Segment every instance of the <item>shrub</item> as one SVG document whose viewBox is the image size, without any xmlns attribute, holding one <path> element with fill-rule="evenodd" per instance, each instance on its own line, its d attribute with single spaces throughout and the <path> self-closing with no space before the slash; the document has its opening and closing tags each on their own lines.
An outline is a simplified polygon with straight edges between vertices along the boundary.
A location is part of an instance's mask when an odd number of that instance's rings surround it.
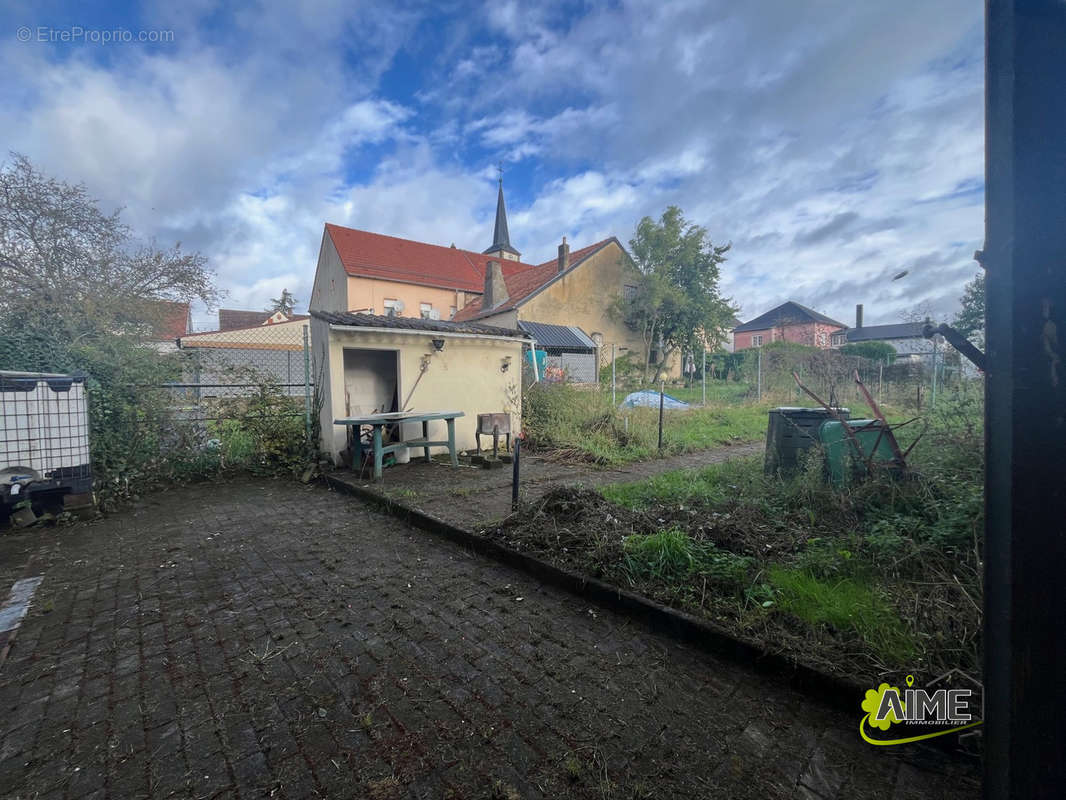
<svg viewBox="0 0 1066 800">
<path fill-rule="evenodd" d="M 897 351 L 889 343 L 878 341 L 867 341 L 846 344 L 840 347 L 840 352 L 847 355 L 857 356 L 878 362 L 893 363 L 897 356 Z"/>
</svg>

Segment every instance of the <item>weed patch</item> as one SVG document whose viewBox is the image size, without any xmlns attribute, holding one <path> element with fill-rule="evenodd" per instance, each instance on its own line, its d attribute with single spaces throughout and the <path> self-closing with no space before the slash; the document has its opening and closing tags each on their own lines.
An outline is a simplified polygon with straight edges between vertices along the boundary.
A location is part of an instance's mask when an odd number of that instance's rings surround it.
<svg viewBox="0 0 1066 800">
<path fill-rule="evenodd" d="M 775 567 L 769 571 L 769 580 L 777 595 L 777 602 L 781 610 L 791 613 L 814 626 L 829 626 L 836 631 L 857 633 L 883 661 L 894 666 L 906 666 L 914 656 L 915 648 L 899 615 L 887 602 L 868 586 L 849 578 L 822 579 L 803 570 Z"/>
</svg>

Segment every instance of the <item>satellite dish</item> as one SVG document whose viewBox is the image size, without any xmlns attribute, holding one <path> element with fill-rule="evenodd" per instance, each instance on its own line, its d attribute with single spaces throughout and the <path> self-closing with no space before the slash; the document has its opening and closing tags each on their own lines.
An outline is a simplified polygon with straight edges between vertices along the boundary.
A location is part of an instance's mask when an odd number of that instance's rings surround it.
<svg viewBox="0 0 1066 800">
<path fill-rule="evenodd" d="M 401 300 L 397 299 L 394 304 L 393 307 L 396 313 L 398 314 L 402 313 L 405 309 L 405 303 Z"/>
</svg>

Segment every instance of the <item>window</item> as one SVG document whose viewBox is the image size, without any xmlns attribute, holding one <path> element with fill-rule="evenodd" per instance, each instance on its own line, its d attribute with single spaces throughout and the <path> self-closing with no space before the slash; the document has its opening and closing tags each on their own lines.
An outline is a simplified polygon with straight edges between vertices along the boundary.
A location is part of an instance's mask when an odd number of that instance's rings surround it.
<svg viewBox="0 0 1066 800">
<path fill-rule="evenodd" d="M 763 334 L 752 334 L 752 346 L 757 347 L 761 347 L 763 344 Z"/>
<path fill-rule="evenodd" d="M 398 300 L 386 298 L 383 302 L 383 307 L 385 316 L 399 316 L 402 306 Z"/>
<path fill-rule="evenodd" d="M 432 303 L 420 303 L 420 315 L 422 319 L 429 319 L 431 315 L 432 311 Z"/>
<path fill-rule="evenodd" d="M 625 302 L 632 302 L 636 299 L 638 288 L 636 285 L 627 285 L 624 285 L 623 297 Z"/>
<path fill-rule="evenodd" d="M 834 333 L 831 337 L 831 343 L 833 347 L 845 345 L 846 341 L 846 334 L 842 333 Z"/>
</svg>

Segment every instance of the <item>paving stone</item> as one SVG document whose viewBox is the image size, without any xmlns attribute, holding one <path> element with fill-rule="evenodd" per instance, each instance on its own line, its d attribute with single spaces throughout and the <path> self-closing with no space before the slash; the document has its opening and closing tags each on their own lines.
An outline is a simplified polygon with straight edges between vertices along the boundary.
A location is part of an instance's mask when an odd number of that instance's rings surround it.
<svg viewBox="0 0 1066 800">
<path fill-rule="evenodd" d="M 824 709 L 775 682 L 653 634 L 625 618 L 587 603 L 322 488 L 269 480 L 174 488 L 97 522 L 59 530 L 51 537 L 15 532 L 0 538 L 0 564 L 24 563 L 29 556 L 46 579 L 41 590 L 55 610 L 28 615 L 0 678 L 0 705 L 6 724 L 0 751 L 0 797 L 289 797 L 485 797 L 511 786 L 522 797 L 617 797 L 845 798 L 970 797 L 979 791 L 978 768 L 929 756 L 901 767 L 881 750 L 858 742 L 856 718 Z M 565 767 L 571 758 L 582 767 L 580 780 L 570 780 Z"/>
</svg>

